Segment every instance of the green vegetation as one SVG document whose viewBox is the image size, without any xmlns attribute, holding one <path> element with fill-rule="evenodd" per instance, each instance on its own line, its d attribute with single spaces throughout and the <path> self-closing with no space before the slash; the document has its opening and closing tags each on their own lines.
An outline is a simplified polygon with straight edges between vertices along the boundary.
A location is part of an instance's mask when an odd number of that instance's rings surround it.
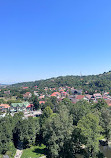
<svg viewBox="0 0 111 158">
<path fill-rule="evenodd" d="M 62 158 L 60 157 L 68 158 L 66 157 L 74 158 L 76 154 L 80 154 L 87 158 L 99 158 L 101 154 L 99 150 L 99 141 L 103 136 L 106 140 L 107 144 L 111 137 L 111 109 L 107 107 L 106 103 L 101 99 L 97 103 L 93 103 L 93 104 L 83 100 L 79 101 L 75 104 L 72 104 L 68 98 L 63 99 L 63 101 L 59 102 L 53 97 L 47 102 L 44 108 L 43 113 L 40 117 L 36 118 L 29 117 L 28 119 L 23 119 L 23 112 L 17 113 L 12 117 L 9 113 L 3 118 L 0 119 L 0 154 L 6 154 L 10 155 L 15 152 L 15 147 L 20 147 L 24 149 L 24 153 L 23 153 L 22 157 L 28 156 L 33 157 L 42 155 L 47 155 L 48 158 Z M 41 146 L 42 143 L 46 146 Z M 47 148 L 47 154 L 45 153 Z M 48 102 L 50 103 L 48 107 Z M 85 146 L 85 148 L 82 147 Z M 53 109 L 52 107 L 53 104 Z"/>
<path fill-rule="evenodd" d="M 37 110 L 39 109 L 39 101 L 37 97 L 34 97 L 33 100 L 34 109 Z"/>
<path fill-rule="evenodd" d="M 106 140 L 106 145 L 111 138 L 111 110 L 103 99 L 98 99 L 98 103 L 91 102 L 91 103 L 84 100 L 78 101 L 75 105 L 67 97 L 60 101 L 55 97 L 51 97 L 43 98 L 42 101 L 44 100 L 46 104 L 39 105 L 39 101 L 37 97 L 33 93 L 35 90 L 34 86 L 38 85 L 37 93 L 41 93 L 44 94 L 44 87 L 56 87 L 56 90 L 58 90 L 60 86 L 68 86 L 73 87 L 79 89 L 83 89 L 83 93 L 87 91 L 90 94 L 97 92 L 110 91 L 111 87 L 111 72 L 100 75 L 84 76 L 70 76 L 54 78 L 46 80 L 42 80 L 28 83 L 23 83 L 17 84 L 10 86 L 10 94 L 4 94 L 4 90 L 5 91 L 9 89 L 2 89 L 0 93 L 3 97 L 0 101 L 0 103 L 4 103 L 23 102 L 23 94 L 27 92 L 31 92 L 33 96 L 25 100 L 27 100 L 34 104 L 34 111 L 40 108 L 43 110 L 43 114 L 40 117 L 36 118 L 29 117 L 28 119 L 25 119 L 22 112 L 14 114 L 13 118 L 9 113 L 4 118 L 0 118 L 0 155 L 7 154 L 11 157 L 13 157 L 15 152 L 15 148 L 21 146 L 24 150 L 22 158 L 29 157 L 27 156 L 34 158 L 38 156 L 47 155 L 47 158 L 74 158 L 78 153 L 86 158 L 95 158 L 104 157 L 99 150 L 99 140 L 104 137 Z M 23 86 L 28 86 L 29 88 L 23 90 Z M 8 101 L 4 100 L 5 96 L 6 97 L 10 98 Z M 11 99 L 12 96 L 16 96 L 16 100 Z M 47 154 L 45 153 L 47 148 Z M 72 93 L 71 90 L 70 88 L 70 93 Z"/>
<path fill-rule="evenodd" d="M 45 156 L 46 150 L 46 146 L 42 144 L 43 145 L 37 146 L 31 146 L 31 147 L 24 150 L 22 155 L 21 158 L 38 158 L 42 156 Z"/>
<path fill-rule="evenodd" d="M 25 82 L 12 85 L 11 87 L 14 89 L 18 87 L 21 87 L 26 86 L 31 87 L 29 88 L 36 86 L 37 84 L 38 88 L 40 88 L 43 92 L 44 87 L 51 87 L 51 88 L 63 86 L 68 86 L 73 87 L 79 89 L 83 89 L 84 93 L 86 91 L 90 94 L 94 93 L 96 89 L 99 92 L 106 91 L 110 91 L 111 89 L 111 71 L 107 72 L 109 73 L 103 72 L 105 73 L 97 75 L 81 76 L 62 76 L 55 78 L 48 79 L 44 80 L 41 80 L 33 82 Z"/>
<path fill-rule="evenodd" d="M 79 120 L 77 127 L 78 128 L 81 130 L 81 135 L 83 136 L 84 140 L 84 145 L 86 145 L 86 148 L 88 153 L 88 157 L 96 157 L 96 155 L 99 151 L 99 141 L 101 136 L 100 133 L 102 129 L 100 125 L 99 124 L 99 118 L 97 115 L 95 118 L 95 114 L 89 113 L 85 116 L 83 116 L 81 120 Z"/>
</svg>

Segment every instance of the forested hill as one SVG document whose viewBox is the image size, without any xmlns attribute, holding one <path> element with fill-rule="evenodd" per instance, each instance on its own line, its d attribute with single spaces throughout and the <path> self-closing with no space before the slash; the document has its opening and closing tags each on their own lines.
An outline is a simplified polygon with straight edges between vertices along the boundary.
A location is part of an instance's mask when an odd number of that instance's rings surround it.
<svg viewBox="0 0 111 158">
<path fill-rule="evenodd" d="M 109 91 L 111 88 L 111 71 L 107 72 L 103 72 L 105 73 L 97 75 L 80 76 L 72 76 L 74 75 L 68 76 L 61 76 L 54 78 L 52 78 L 44 80 L 40 80 L 32 82 L 27 82 L 19 83 L 11 85 L 13 87 L 31 87 L 29 88 L 36 86 L 38 86 L 40 88 L 48 87 L 52 87 L 53 89 L 53 87 L 68 86 L 81 89 L 88 91 L 86 90 L 92 91 L 96 90 L 101 91 Z"/>
</svg>

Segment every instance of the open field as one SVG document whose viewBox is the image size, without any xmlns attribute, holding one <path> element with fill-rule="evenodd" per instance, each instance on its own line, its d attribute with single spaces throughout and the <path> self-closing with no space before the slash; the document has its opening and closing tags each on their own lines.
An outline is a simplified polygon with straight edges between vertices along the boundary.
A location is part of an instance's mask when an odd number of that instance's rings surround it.
<svg viewBox="0 0 111 158">
<path fill-rule="evenodd" d="M 44 156 L 45 156 L 46 150 L 46 146 L 42 144 L 41 146 L 33 146 L 30 148 L 24 150 L 22 155 L 21 158 L 38 158 Z"/>
</svg>

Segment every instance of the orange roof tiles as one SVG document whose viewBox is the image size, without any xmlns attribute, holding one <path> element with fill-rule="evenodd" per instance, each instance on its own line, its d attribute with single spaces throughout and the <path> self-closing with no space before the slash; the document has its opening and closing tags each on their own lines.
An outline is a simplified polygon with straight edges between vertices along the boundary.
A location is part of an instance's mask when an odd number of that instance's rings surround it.
<svg viewBox="0 0 111 158">
<path fill-rule="evenodd" d="M 84 95 L 77 95 L 76 99 L 80 100 L 84 98 Z"/>
<path fill-rule="evenodd" d="M 6 108 L 6 109 L 10 107 L 8 104 L 0 104 L 0 107 Z"/>
</svg>

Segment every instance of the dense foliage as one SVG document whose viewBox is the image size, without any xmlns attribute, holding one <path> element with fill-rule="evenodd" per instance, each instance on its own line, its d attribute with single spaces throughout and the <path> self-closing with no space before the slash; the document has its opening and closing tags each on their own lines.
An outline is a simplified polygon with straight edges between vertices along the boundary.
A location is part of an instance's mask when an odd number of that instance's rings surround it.
<svg viewBox="0 0 111 158">
<path fill-rule="evenodd" d="M 68 158 L 68 157 L 72 158 L 76 157 L 76 154 L 84 155 L 85 158 L 95 158 L 104 157 L 99 150 L 99 140 L 105 137 L 107 144 L 110 139 L 111 135 L 111 109 L 107 107 L 107 105 L 102 99 L 97 101 L 99 102 L 93 104 L 83 100 L 79 101 L 75 104 L 72 104 L 68 98 L 64 98 L 61 102 L 57 102 L 57 101 L 54 97 L 48 99 L 43 109 L 43 113 L 40 117 L 36 118 L 29 117 L 28 119 L 25 119 L 22 112 L 16 113 L 13 117 L 9 114 L 3 118 L 0 119 L 0 154 L 4 154 L 11 150 L 12 154 L 15 148 L 25 148 L 23 149 L 29 148 L 33 145 L 43 144 L 46 145 L 47 151 L 47 157 L 52 158 Z M 49 107 L 48 105 L 49 102 Z"/>
<path fill-rule="evenodd" d="M 12 85 L 11 87 L 21 87 L 25 86 L 32 87 L 37 86 L 41 89 L 43 89 L 45 87 L 50 87 L 54 88 L 52 87 L 68 86 L 73 87 L 79 89 L 83 89 L 84 93 L 86 91 L 91 94 L 95 92 L 95 90 L 100 91 L 110 91 L 111 89 L 111 71 L 110 71 L 107 73 L 103 72 L 105 73 L 97 75 L 81 76 L 62 76 L 55 78 L 48 79 L 44 80 L 40 80 L 32 82 L 25 82 Z"/>
</svg>

